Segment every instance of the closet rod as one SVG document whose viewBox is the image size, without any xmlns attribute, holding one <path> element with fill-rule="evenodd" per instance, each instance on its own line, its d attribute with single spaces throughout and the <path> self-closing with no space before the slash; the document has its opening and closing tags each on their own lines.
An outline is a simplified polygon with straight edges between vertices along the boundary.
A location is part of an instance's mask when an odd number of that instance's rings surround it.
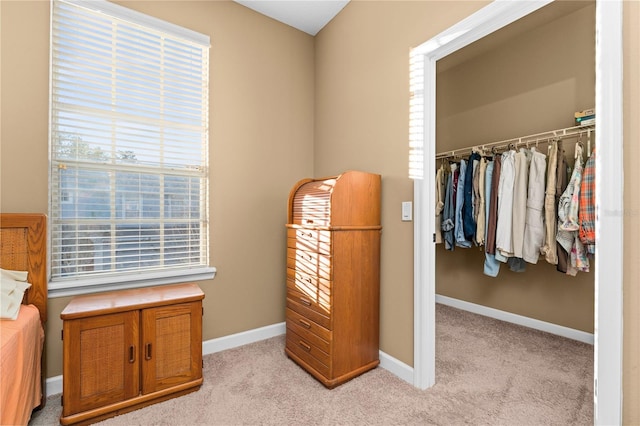
<svg viewBox="0 0 640 426">
<path fill-rule="evenodd" d="M 436 155 L 436 159 L 442 159 L 459 156 L 471 153 L 475 148 L 483 151 L 493 149 L 497 150 L 507 148 L 512 144 L 516 148 L 520 146 L 533 143 L 546 142 L 555 139 L 561 139 L 567 137 L 580 136 L 584 134 L 589 134 L 595 130 L 595 124 L 589 125 L 577 126 L 553 130 L 525 136 L 513 138 L 491 143 L 475 145 L 470 147 L 461 148 L 453 150 L 441 152 Z"/>
</svg>

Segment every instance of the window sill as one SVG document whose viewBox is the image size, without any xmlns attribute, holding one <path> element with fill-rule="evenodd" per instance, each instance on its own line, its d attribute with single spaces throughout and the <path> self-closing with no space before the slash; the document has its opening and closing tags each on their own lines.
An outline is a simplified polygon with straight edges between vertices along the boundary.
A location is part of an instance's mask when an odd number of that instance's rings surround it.
<svg viewBox="0 0 640 426">
<path fill-rule="evenodd" d="M 89 278 L 75 280 L 57 281 L 49 283 L 48 298 L 54 298 L 94 293 L 107 291 L 146 287 L 196 281 L 209 280 L 214 279 L 217 271 L 215 267 L 203 267 L 194 269 L 180 270 L 171 270 L 163 272 L 157 272 L 113 277 Z"/>
</svg>

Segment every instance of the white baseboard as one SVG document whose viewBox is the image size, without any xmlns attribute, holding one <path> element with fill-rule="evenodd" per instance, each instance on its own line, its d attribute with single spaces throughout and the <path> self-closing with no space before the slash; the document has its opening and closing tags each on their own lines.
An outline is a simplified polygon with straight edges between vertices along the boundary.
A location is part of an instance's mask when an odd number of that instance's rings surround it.
<svg viewBox="0 0 640 426">
<path fill-rule="evenodd" d="M 47 397 L 58 394 L 62 394 L 62 390 L 63 380 L 62 382 L 63 375 L 51 377 L 46 379 L 46 385 L 45 383 L 46 388 L 45 393 Z"/>
<path fill-rule="evenodd" d="M 413 385 L 414 383 L 414 372 L 412 367 L 385 353 L 386 352 L 379 351 L 380 362 L 379 366 L 387 370 L 401 379 Z"/>
<path fill-rule="evenodd" d="M 284 334 L 286 331 L 286 326 L 285 322 L 275 324 L 222 337 L 209 340 L 203 342 L 203 355 L 206 355 L 241 346 Z"/>
<path fill-rule="evenodd" d="M 268 326 L 209 340 L 203 342 L 203 355 L 206 355 L 237 347 L 256 342 L 280 335 L 286 333 L 286 324 L 283 322 Z M 400 378 L 410 383 L 413 383 L 413 368 L 390 356 L 380 350 L 380 367 L 384 368 Z M 46 395 L 50 396 L 62 393 L 62 375 L 46 378 Z"/>
<path fill-rule="evenodd" d="M 474 313 L 523 326 L 568 338 L 593 345 L 594 343 L 594 335 L 586 332 L 531 318 L 484 306 L 461 300 L 441 295 L 436 295 L 436 303 L 438 303 Z"/>
</svg>

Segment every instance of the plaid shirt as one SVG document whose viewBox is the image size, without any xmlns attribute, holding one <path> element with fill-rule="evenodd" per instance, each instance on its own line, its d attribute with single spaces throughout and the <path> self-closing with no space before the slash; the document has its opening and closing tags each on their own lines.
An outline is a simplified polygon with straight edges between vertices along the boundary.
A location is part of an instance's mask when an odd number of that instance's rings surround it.
<svg viewBox="0 0 640 426">
<path fill-rule="evenodd" d="M 580 240 L 586 247 L 588 253 L 595 254 L 595 164 L 595 147 L 585 166 L 581 183 L 579 207 L 579 236 Z"/>
</svg>

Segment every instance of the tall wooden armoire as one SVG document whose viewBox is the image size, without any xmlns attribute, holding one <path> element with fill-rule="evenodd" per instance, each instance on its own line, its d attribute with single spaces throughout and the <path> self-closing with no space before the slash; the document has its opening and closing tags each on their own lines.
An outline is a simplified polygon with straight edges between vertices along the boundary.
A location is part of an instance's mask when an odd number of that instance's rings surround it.
<svg viewBox="0 0 640 426">
<path fill-rule="evenodd" d="M 381 227 L 380 222 L 380 175 L 356 171 L 347 171 L 337 176 L 299 181 L 290 192 L 288 209 L 287 244 L 286 354 L 328 388 L 332 388 L 379 365 L 379 292 Z"/>
</svg>

